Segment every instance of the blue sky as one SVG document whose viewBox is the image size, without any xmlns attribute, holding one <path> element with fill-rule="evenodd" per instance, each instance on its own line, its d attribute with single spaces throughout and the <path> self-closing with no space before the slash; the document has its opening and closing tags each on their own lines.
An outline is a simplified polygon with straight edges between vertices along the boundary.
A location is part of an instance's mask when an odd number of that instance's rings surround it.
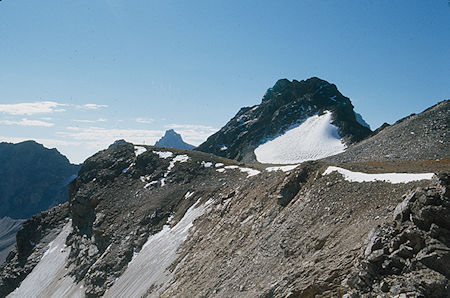
<svg viewBox="0 0 450 298">
<path fill-rule="evenodd" d="M 49 147 L 55 147 L 74 162 L 80 162 L 118 138 L 151 145 L 170 127 L 180 132 L 186 141 L 197 145 L 222 126 L 242 107 L 258 104 L 266 90 L 281 78 L 302 80 L 315 75 L 335 84 L 342 93 L 351 99 L 356 109 L 374 129 L 384 122 L 392 123 L 404 116 L 419 112 L 439 101 L 450 98 L 450 6 L 447 0 L 426 1 L 422 0 L 364 0 L 226 1 L 207 0 L 191 1 L 183 0 L 139 1 L 105 0 L 85 1 L 54 0 L 38 1 L 2 0 L 0 4 L 0 141 L 16 142 L 26 139 L 35 139 Z"/>
</svg>

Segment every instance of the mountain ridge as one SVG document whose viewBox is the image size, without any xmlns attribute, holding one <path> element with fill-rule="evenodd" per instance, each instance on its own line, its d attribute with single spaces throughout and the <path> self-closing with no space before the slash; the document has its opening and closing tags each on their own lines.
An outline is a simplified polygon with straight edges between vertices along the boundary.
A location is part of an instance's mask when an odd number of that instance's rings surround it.
<svg viewBox="0 0 450 298">
<path fill-rule="evenodd" d="M 68 200 L 67 187 L 70 181 L 76 177 L 80 165 L 72 165 L 65 156 L 61 154 L 55 149 L 49 149 L 33 141 L 26 141 L 17 144 L 7 143 L 0 143 L 0 174 L 2 178 L 0 181 L 0 202 L 2 205 L 0 212 L 0 217 L 7 216 L 17 219 L 21 219 L 28 218 L 34 214 Z"/>
<path fill-rule="evenodd" d="M 250 107 L 241 108 L 238 112 L 227 124 L 196 148 L 196 150 L 212 153 L 216 155 L 247 162 L 257 161 L 253 150 L 266 140 L 285 132 L 292 126 L 300 123 L 317 114 L 321 115 L 328 110 L 332 113 L 332 124 L 336 126 L 341 137 L 347 145 L 361 140 L 370 135 L 372 131 L 358 122 L 350 100 L 339 92 L 336 86 L 318 78 L 314 77 L 309 79 L 301 81 L 282 79 L 277 81 L 273 87 L 268 89 L 262 99 L 261 104 Z"/>
</svg>

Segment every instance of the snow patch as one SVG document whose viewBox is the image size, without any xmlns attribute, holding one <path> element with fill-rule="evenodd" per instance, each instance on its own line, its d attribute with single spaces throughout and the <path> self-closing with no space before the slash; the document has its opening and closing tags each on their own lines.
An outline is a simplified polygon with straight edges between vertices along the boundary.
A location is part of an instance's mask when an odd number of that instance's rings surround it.
<svg viewBox="0 0 450 298">
<path fill-rule="evenodd" d="M 291 165 L 281 166 L 267 167 L 265 170 L 269 172 L 277 171 L 281 170 L 280 171 L 286 172 L 290 171 L 294 169 L 298 166 L 298 164 L 296 165 Z"/>
<path fill-rule="evenodd" d="M 140 146 L 134 146 L 135 153 L 136 157 L 147 151 L 148 150 L 144 147 Z"/>
<path fill-rule="evenodd" d="M 228 147 L 224 145 L 222 145 L 220 149 L 222 151 L 224 151 L 228 149 Z"/>
<path fill-rule="evenodd" d="M 193 197 L 191 196 L 195 193 L 193 192 L 188 191 L 185 195 L 184 197 L 185 199 L 189 199 L 191 197 Z"/>
<path fill-rule="evenodd" d="M 351 182 L 371 182 L 380 181 L 387 182 L 395 184 L 402 183 L 406 183 L 415 181 L 426 180 L 431 180 L 434 174 L 435 173 L 393 173 L 371 174 L 359 172 L 355 172 L 345 169 L 338 167 L 333 166 L 329 166 L 322 175 L 330 174 L 332 172 L 336 171 L 344 176 L 344 179 Z"/>
<path fill-rule="evenodd" d="M 236 165 L 228 165 L 230 166 L 226 166 L 223 168 L 216 169 L 216 171 L 222 173 L 226 172 L 226 169 L 238 169 L 242 172 L 246 173 L 249 175 L 246 177 L 251 177 L 260 174 L 260 171 L 255 169 L 249 168 L 240 167 Z"/>
<path fill-rule="evenodd" d="M 173 153 L 169 151 L 154 151 L 152 152 L 156 154 L 161 158 L 166 159 L 173 156 Z"/>
<path fill-rule="evenodd" d="M 217 168 L 224 166 L 224 164 L 222 163 L 216 163 L 215 166 Z"/>
<path fill-rule="evenodd" d="M 165 174 L 164 173 L 164 177 L 168 177 L 167 176 L 175 165 L 176 161 L 177 162 L 183 163 L 188 161 L 189 159 L 189 157 L 188 156 L 184 154 L 185 155 L 178 155 L 170 161 L 170 163 Z"/>
<path fill-rule="evenodd" d="M 260 171 L 255 169 L 239 167 L 239 169 L 240 171 L 248 174 L 247 178 L 248 177 L 250 177 L 260 174 Z"/>
<path fill-rule="evenodd" d="M 104 297 L 141 297 L 146 296 L 147 291 L 153 286 L 158 291 L 151 294 L 156 297 L 165 287 L 170 281 L 176 270 L 171 273 L 166 270 L 178 257 L 177 250 L 180 245 L 186 240 L 190 229 L 193 225 L 194 220 L 203 214 L 210 203 L 210 201 L 198 207 L 200 199 L 191 207 L 190 207 L 182 219 L 172 228 L 166 224 L 161 231 L 149 237 L 139 253 L 134 257 L 123 274 L 118 278 L 111 288 L 106 291 Z"/>
<path fill-rule="evenodd" d="M 203 166 L 206 168 L 208 168 L 212 166 L 213 165 L 212 162 L 208 162 L 202 161 L 201 165 L 202 163 L 202 167 Z"/>
<path fill-rule="evenodd" d="M 230 166 L 225 166 L 225 169 L 238 169 L 239 167 L 240 166 L 232 165 L 228 165 Z"/>
<path fill-rule="evenodd" d="M 66 267 L 67 261 L 70 251 L 65 245 L 65 241 L 72 229 L 71 221 L 68 222 L 54 240 L 48 244 L 48 248 L 38 263 L 27 277 L 22 282 L 18 288 L 6 297 L 84 297 L 84 291 L 80 288 L 83 284 L 75 284 L 74 278 L 67 275 Z"/>
<path fill-rule="evenodd" d="M 315 160 L 340 153 L 344 151 L 346 147 L 338 133 L 338 128 L 331 124 L 332 114 L 330 111 L 326 111 L 322 116 L 316 115 L 309 118 L 297 127 L 290 129 L 280 136 L 257 147 L 254 152 L 258 161 L 263 163 L 286 164 L 290 164 L 299 163 L 310 160 Z"/>
</svg>

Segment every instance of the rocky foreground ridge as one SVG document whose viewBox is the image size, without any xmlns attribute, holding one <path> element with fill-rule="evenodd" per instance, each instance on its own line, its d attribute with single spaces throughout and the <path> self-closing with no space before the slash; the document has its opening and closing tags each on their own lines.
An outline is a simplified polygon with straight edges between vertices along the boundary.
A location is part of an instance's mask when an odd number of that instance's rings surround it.
<svg viewBox="0 0 450 298">
<path fill-rule="evenodd" d="M 350 182 L 337 172 L 323 174 L 329 164 L 325 162 L 307 162 L 288 172 L 257 166 L 251 166 L 199 152 L 120 143 L 87 159 L 71 187 L 69 207 L 65 204 L 32 218 L 18 234 L 18 250 L 10 254 L 6 263 L 1 267 L 0 296 L 5 296 L 22 283 L 27 285 L 27 276 L 49 250 L 47 244 L 65 227 L 73 227 L 66 239 L 66 246 L 54 258 L 64 255 L 63 266 L 44 289 L 49 293 L 60 291 L 57 280 L 70 280 L 70 291 L 81 297 L 130 297 L 241 296 L 264 297 L 333 297 L 347 294 L 351 297 L 368 296 L 378 293 L 387 297 L 401 293 L 414 293 L 430 297 L 439 297 L 448 292 L 449 276 L 445 264 L 450 252 L 447 236 L 449 229 L 448 177 L 443 174 L 431 181 L 427 180 L 396 184 L 385 182 Z M 340 164 L 354 171 L 373 171 L 370 164 Z M 155 252 L 163 261 L 162 266 L 144 267 L 155 262 Z M 164 237 L 173 237 L 173 253 L 167 251 L 172 246 L 163 242 Z M 10 297 L 20 297 L 22 286 Z M 200 210 L 193 218 L 193 210 Z M 162 272 L 155 272 L 156 268 L 163 268 Z M 186 218 L 194 219 L 186 224 Z"/>
</svg>

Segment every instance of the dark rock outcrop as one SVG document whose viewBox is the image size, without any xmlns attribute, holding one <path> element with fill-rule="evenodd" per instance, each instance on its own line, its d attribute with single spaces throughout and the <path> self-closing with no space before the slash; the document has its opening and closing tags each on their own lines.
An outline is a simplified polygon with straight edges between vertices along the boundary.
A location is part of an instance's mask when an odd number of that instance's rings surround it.
<svg viewBox="0 0 450 298">
<path fill-rule="evenodd" d="M 405 294 L 412 297 L 450 297 L 450 217 L 449 178 L 448 174 L 441 174 L 435 185 L 424 188 L 419 188 L 405 195 L 403 200 L 394 211 L 394 221 L 375 228 L 369 235 L 368 244 L 353 273 L 348 276 L 348 283 L 352 290 L 347 294 L 351 297 L 372 297 L 378 295 L 389 297 L 401 294 Z"/>
<path fill-rule="evenodd" d="M 359 141 L 371 134 L 371 130 L 358 122 L 353 111 L 353 106 L 348 98 L 344 96 L 337 90 L 336 86 L 318 78 L 313 77 L 309 79 L 300 81 L 283 79 L 278 81 L 274 86 L 267 91 L 262 100 L 261 104 L 251 107 L 244 107 L 219 131 L 211 136 L 202 144 L 198 146 L 196 150 L 212 153 L 216 155 L 251 163 L 256 160 L 253 152 L 264 140 L 285 132 L 289 128 L 304 121 L 315 114 L 320 114 L 327 110 L 332 112 L 333 122 L 338 128 L 339 134 L 347 144 Z"/>
</svg>

